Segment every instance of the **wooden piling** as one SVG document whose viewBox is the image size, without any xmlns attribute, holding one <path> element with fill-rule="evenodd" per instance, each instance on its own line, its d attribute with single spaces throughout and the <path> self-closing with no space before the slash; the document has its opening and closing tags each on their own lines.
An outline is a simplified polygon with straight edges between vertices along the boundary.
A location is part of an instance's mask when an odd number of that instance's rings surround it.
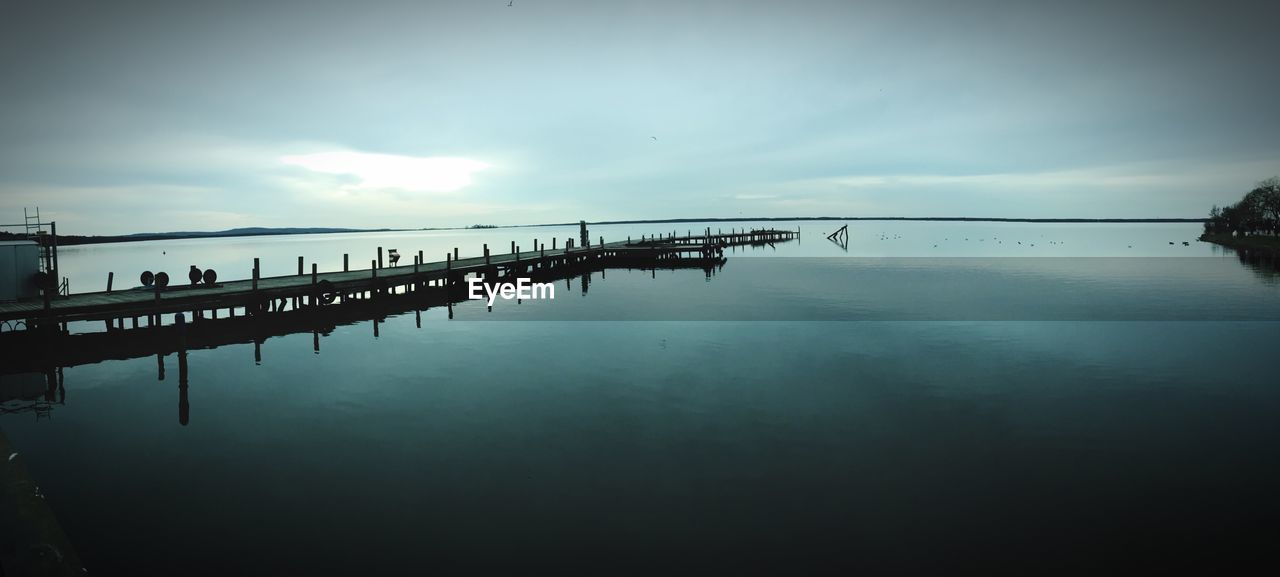
<svg viewBox="0 0 1280 577">
<path fill-rule="evenodd" d="M 297 256 L 297 275 L 300 276 L 304 274 L 304 261 L 303 256 Z"/>
<path fill-rule="evenodd" d="M 112 290 L 113 278 L 114 274 L 113 272 L 109 272 L 108 277 L 106 292 L 111 294 Z"/>
<path fill-rule="evenodd" d="M 344 252 L 343 257 L 343 272 L 349 272 L 349 254 Z"/>
<path fill-rule="evenodd" d="M 379 246 L 377 249 L 377 258 L 375 262 L 375 268 L 382 268 L 383 264 L 383 247 Z"/>
</svg>

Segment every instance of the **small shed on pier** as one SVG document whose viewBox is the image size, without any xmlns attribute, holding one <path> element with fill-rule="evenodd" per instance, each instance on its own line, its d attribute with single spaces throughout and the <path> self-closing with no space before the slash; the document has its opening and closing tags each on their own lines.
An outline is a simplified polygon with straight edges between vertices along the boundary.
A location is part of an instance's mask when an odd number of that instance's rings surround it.
<svg viewBox="0 0 1280 577">
<path fill-rule="evenodd" d="M 34 279 L 39 270 L 39 248 L 36 242 L 24 240 L 0 241 L 0 302 L 38 297 L 39 293 L 38 287 Z"/>
</svg>

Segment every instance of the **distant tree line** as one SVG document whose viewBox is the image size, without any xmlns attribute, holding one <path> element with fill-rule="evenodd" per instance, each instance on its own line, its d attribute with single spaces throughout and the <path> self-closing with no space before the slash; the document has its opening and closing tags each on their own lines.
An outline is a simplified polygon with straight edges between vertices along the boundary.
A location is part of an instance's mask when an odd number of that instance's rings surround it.
<svg viewBox="0 0 1280 577">
<path fill-rule="evenodd" d="M 1280 177 L 1272 177 L 1260 182 L 1237 203 L 1224 207 L 1213 206 L 1210 212 L 1210 218 L 1204 224 L 1206 234 L 1229 234 L 1233 236 L 1244 236 L 1260 234 L 1268 234 L 1274 236 L 1280 233 Z"/>
</svg>

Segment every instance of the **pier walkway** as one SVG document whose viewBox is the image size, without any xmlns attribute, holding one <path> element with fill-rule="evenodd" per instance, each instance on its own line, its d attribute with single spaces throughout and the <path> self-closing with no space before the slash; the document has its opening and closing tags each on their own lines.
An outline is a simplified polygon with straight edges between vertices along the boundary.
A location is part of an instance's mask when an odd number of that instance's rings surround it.
<svg viewBox="0 0 1280 577">
<path fill-rule="evenodd" d="M 220 309 L 227 316 L 250 315 L 369 299 L 382 295 L 424 290 L 465 291 L 467 278 L 481 278 L 487 282 L 520 276 L 546 274 L 583 266 L 620 266 L 644 268 L 717 262 L 723 260 L 723 249 L 730 246 L 767 244 L 796 238 L 799 232 L 770 229 L 713 233 L 708 228 L 703 235 L 651 235 L 639 239 L 582 246 L 546 247 L 545 243 L 530 252 L 513 245 L 507 254 L 491 254 L 486 244 L 483 256 L 455 259 L 456 249 L 442 261 L 426 262 L 420 250 L 412 259 L 413 264 L 383 267 L 377 259 L 366 269 L 320 272 L 313 263 L 310 271 L 303 270 L 301 258 L 297 275 L 259 278 L 257 258 L 253 268 L 253 278 L 201 284 L 71 294 L 0 304 L 0 322 L 7 322 L 6 333 L 18 326 L 28 329 L 55 324 L 64 330 L 69 321 L 106 321 L 107 328 L 124 328 L 127 321 L 136 329 L 141 318 L 149 326 L 160 323 L 160 315 L 190 311 L 193 319 L 218 317 Z"/>
</svg>

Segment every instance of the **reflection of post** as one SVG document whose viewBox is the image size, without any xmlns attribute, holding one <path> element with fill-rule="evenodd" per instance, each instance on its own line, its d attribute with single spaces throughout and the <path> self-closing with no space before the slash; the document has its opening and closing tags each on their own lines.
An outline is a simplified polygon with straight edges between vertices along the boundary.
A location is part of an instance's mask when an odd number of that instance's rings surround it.
<svg viewBox="0 0 1280 577">
<path fill-rule="evenodd" d="M 421 327 L 421 311 L 419 310 L 415 310 L 415 316 L 416 328 L 420 329 Z"/>
<path fill-rule="evenodd" d="M 373 321 L 374 337 L 377 338 L 379 337 L 379 322 L 377 318 L 374 318 Z"/>
<path fill-rule="evenodd" d="M 254 345 L 254 350 L 255 364 L 260 365 L 262 361 L 261 348 L 261 341 L 256 339 L 255 338 Z"/>
<path fill-rule="evenodd" d="M 45 400 L 48 402 L 54 402 L 56 397 L 55 395 L 58 387 L 57 382 L 57 373 L 54 367 L 51 366 L 46 369 L 45 373 L 47 384 L 46 383 Z"/>
<path fill-rule="evenodd" d="M 64 384 L 64 373 L 62 367 L 58 367 L 57 371 L 58 383 L 58 389 L 59 397 L 58 402 L 65 405 L 65 400 L 66 394 Z"/>
<path fill-rule="evenodd" d="M 158 375 L 158 380 L 162 382 L 165 378 L 165 370 L 163 357 L 163 353 L 157 353 Z"/>
<path fill-rule="evenodd" d="M 188 377 L 187 351 L 181 349 L 178 354 L 179 380 L 179 423 L 183 426 L 188 425 L 189 421 Z"/>
<path fill-rule="evenodd" d="M 587 271 L 582 275 L 581 280 L 581 295 L 587 295 L 590 282 L 591 271 Z"/>
<path fill-rule="evenodd" d="M 315 354 L 319 354 L 320 348 L 320 342 L 319 335 L 318 331 L 313 330 L 313 351 Z"/>
</svg>

